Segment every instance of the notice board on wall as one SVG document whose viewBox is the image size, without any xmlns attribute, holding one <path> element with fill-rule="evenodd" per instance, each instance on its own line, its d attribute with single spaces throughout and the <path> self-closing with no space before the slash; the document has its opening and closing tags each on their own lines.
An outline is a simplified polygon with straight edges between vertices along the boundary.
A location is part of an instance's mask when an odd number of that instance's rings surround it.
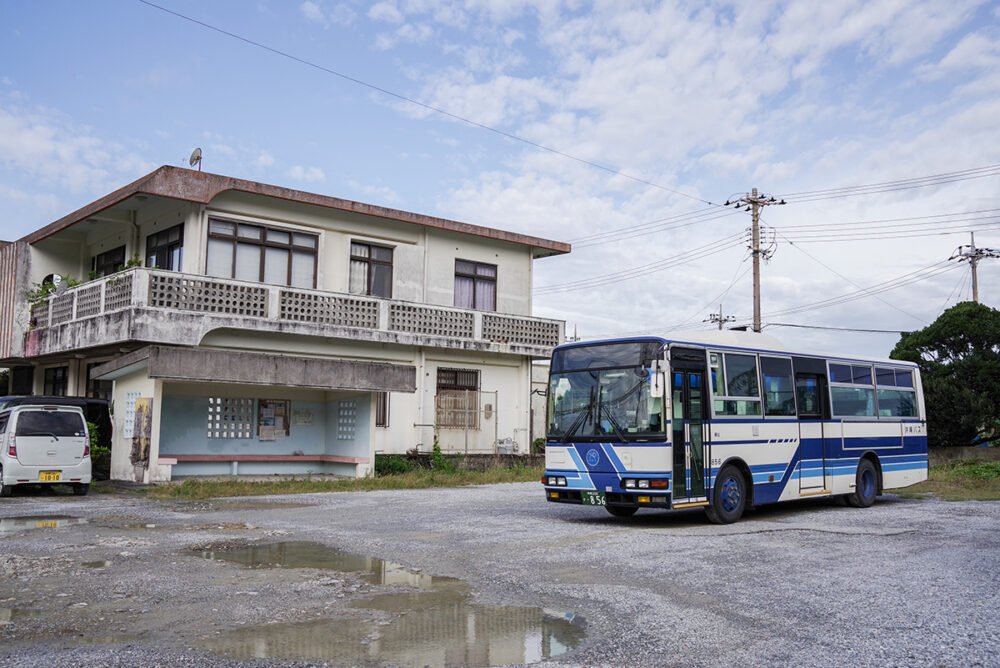
<svg viewBox="0 0 1000 668">
<path fill-rule="evenodd" d="M 258 438 L 262 441 L 271 441 L 289 437 L 289 429 L 290 401 L 286 400 L 260 399 L 258 403 Z"/>
</svg>

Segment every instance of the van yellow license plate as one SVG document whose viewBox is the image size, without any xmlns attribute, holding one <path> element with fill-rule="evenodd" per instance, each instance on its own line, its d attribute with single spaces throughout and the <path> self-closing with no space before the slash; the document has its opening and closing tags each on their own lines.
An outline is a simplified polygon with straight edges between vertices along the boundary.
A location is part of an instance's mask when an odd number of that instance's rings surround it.
<svg viewBox="0 0 1000 668">
<path fill-rule="evenodd" d="M 39 475 L 39 480 L 42 482 L 56 482 L 60 481 L 60 471 L 41 471 Z"/>
</svg>

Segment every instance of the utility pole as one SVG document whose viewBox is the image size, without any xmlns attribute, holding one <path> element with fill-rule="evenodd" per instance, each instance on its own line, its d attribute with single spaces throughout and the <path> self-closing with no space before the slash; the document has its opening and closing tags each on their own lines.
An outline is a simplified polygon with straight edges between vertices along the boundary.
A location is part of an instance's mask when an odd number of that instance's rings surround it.
<svg viewBox="0 0 1000 668">
<path fill-rule="evenodd" d="M 786 203 L 783 199 L 779 202 L 772 196 L 764 194 L 759 194 L 757 188 L 753 188 L 751 193 L 725 203 L 726 206 L 732 205 L 737 208 L 746 206 L 745 210 L 751 212 L 752 220 L 752 243 L 751 248 L 753 260 L 753 332 L 761 332 L 760 291 L 760 258 L 763 253 L 760 247 L 760 235 L 759 224 L 760 210 L 766 205 L 785 205 Z"/>
<path fill-rule="evenodd" d="M 703 322 L 718 323 L 718 329 L 722 330 L 725 323 L 735 321 L 735 317 L 731 316 L 723 317 L 722 304 L 720 304 L 718 314 L 713 313 L 709 315 L 710 316 L 702 321 Z"/>
<path fill-rule="evenodd" d="M 979 304 L 977 269 L 978 262 L 982 259 L 987 258 L 1000 258 L 1000 251 L 986 248 L 976 248 L 974 237 L 974 232 L 970 232 L 971 244 L 960 246 L 948 260 L 958 259 L 960 261 L 969 261 L 972 274 L 973 300 Z"/>
</svg>

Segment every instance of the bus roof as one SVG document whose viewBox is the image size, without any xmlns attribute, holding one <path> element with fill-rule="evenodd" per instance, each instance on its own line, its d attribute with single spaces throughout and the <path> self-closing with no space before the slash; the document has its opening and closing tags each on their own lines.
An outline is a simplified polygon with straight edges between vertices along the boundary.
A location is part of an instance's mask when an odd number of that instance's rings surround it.
<svg viewBox="0 0 1000 668">
<path fill-rule="evenodd" d="M 720 349 L 739 349 L 760 352 L 771 352 L 780 354 L 848 361 L 859 361 L 916 367 L 917 365 L 908 361 L 837 354 L 828 354 L 820 352 L 806 352 L 789 348 L 777 338 L 767 334 L 746 331 L 713 329 L 700 331 L 671 333 L 660 336 L 642 336 L 592 340 L 569 343 L 561 345 L 557 349 L 601 343 L 608 343 L 647 340 L 656 340 L 666 344 L 687 344 Z"/>
</svg>

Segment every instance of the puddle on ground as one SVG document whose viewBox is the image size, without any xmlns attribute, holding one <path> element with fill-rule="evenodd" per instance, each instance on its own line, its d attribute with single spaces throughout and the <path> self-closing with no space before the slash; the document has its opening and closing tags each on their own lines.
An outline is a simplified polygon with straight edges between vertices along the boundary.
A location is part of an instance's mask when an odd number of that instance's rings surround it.
<svg viewBox="0 0 1000 668">
<path fill-rule="evenodd" d="M 314 568 L 356 573 L 373 585 L 408 585 L 417 591 L 379 594 L 352 603 L 360 616 L 245 628 L 205 642 L 205 649 L 236 659 L 315 659 L 347 664 L 371 666 L 491 666 L 532 663 L 556 657 L 576 647 L 584 639 L 583 620 L 575 616 L 533 607 L 494 606 L 471 603 L 472 589 L 460 580 L 427 575 L 380 559 L 349 553 L 311 542 L 288 542 L 201 553 L 204 558 L 226 561 L 253 568 Z"/>
<path fill-rule="evenodd" d="M 97 569 L 102 569 L 111 566 L 111 562 L 107 560 L 100 560 L 96 561 L 82 562 L 82 566 L 86 568 Z"/>
<path fill-rule="evenodd" d="M 85 524 L 89 521 L 83 518 L 64 516 L 22 516 L 24 517 L 0 518 L 0 535 L 5 534 L 28 530 L 58 528 L 72 525 Z"/>
</svg>

